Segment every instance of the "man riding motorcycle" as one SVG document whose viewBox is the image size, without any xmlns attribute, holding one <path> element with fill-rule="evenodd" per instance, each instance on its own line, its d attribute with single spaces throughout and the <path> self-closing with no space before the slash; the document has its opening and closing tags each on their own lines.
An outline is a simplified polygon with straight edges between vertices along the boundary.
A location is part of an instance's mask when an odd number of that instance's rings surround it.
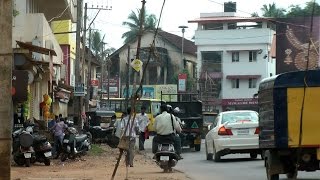
<svg viewBox="0 0 320 180">
<path fill-rule="evenodd" d="M 180 133 L 181 132 L 181 128 L 178 122 L 177 121 L 175 116 L 170 113 L 168 113 L 168 108 L 166 104 L 162 104 L 160 107 L 161 114 L 160 114 L 155 118 L 154 127 L 155 130 L 157 134 L 153 139 L 153 143 L 152 148 L 153 153 L 156 153 L 158 145 L 164 142 L 170 142 L 174 144 L 176 144 L 176 132 Z M 176 152 L 179 157 L 179 159 L 182 159 L 180 155 L 181 150 L 181 146 L 176 148 L 180 148 L 180 149 L 176 149 Z"/>
</svg>

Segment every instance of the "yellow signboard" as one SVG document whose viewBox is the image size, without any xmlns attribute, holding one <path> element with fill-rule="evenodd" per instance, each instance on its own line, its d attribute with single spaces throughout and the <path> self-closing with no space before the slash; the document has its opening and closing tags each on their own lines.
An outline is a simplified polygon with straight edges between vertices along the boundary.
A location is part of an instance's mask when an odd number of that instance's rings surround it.
<svg viewBox="0 0 320 180">
<path fill-rule="evenodd" d="M 142 68 L 143 62 L 141 60 L 137 59 L 136 59 L 131 62 L 131 66 L 138 72 L 140 72 L 141 68 Z"/>
</svg>

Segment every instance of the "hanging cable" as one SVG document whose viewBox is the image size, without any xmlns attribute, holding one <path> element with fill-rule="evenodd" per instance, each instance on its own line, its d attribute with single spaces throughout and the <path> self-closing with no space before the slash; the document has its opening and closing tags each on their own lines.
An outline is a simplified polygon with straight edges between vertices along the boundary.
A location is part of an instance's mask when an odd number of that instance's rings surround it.
<svg viewBox="0 0 320 180">
<path fill-rule="evenodd" d="M 315 5 L 315 0 L 313 0 L 313 5 L 312 10 L 310 27 L 308 45 L 308 49 L 306 59 L 306 69 L 304 73 L 304 80 L 303 95 L 301 109 L 300 115 L 299 134 L 299 141 L 297 155 L 297 159 L 295 172 L 297 172 L 299 168 L 301 159 L 302 146 L 303 130 L 303 122 L 304 108 L 305 104 L 306 88 L 308 87 L 307 80 L 309 68 L 310 50 L 312 42 L 313 21 L 314 17 Z"/>
<path fill-rule="evenodd" d="M 70 2 L 67 7 L 58 15 L 55 17 L 51 18 L 48 22 L 49 23 L 55 19 L 62 17 L 62 16 L 65 12 L 70 6 Z"/>
</svg>

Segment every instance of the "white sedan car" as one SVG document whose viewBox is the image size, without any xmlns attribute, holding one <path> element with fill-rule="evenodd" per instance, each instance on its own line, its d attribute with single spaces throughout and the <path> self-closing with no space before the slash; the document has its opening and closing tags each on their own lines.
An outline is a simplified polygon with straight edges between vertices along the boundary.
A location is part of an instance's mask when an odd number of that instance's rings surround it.
<svg viewBox="0 0 320 180">
<path fill-rule="evenodd" d="M 229 154 L 242 153 L 250 153 L 250 158 L 257 158 L 257 155 L 261 153 L 259 149 L 259 136 L 258 113 L 254 111 L 248 110 L 237 110 L 233 111 L 228 111 L 219 113 L 206 136 L 205 139 L 206 154 L 207 160 L 212 160 L 214 157 L 214 161 L 219 162 L 222 156 Z"/>
</svg>

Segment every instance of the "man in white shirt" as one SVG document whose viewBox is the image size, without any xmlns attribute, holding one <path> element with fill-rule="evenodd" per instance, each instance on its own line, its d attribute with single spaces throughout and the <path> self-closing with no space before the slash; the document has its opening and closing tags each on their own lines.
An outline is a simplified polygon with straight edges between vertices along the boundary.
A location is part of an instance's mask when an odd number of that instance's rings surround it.
<svg viewBox="0 0 320 180">
<path fill-rule="evenodd" d="M 140 112 L 137 116 L 139 128 L 139 149 L 140 151 L 145 150 L 144 147 L 145 137 L 145 133 L 147 129 L 147 127 L 149 124 L 149 119 L 146 113 L 145 114 L 146 108 L 147 107 L 143 106 L 141 108 L 141 114 Z"/>
<path fill-rule="evenodd" d="M 132 166 L 133 168 L 134 151 L 136 139 L 136 133 L 135 128 L 138 127 L 138 121 L 135 119 L 133 119 L 133 115 L 131 116 L 130 121 L 129 120 L 129 118 L 131 113 L 131 109 L 130 106 L 127 110 L 127 115 L 124 117 L 122 122 L 121 123 L 121 127 L 124 134 L 122 135 L 125 136 L 130 137 L 129 149 L 127 152 L 127 158 L 129 159 L 126 159 L 131 168 Z M 128 122 L 129 122 L 129 124 L 127 129 L 125 133 L 125 130 L 127 126 Z M 130 132 L 131 130 L 131 134 Z"/>
<path fill-rule="evenodd" d="M 157 134 L 153 139 L 153 144 L 152 149 L 153 153 L 156 153 L 159 142 L 160 143 L 164 141 L 169 141 L 173 143 L 175 143 L 175 131 L 179 133 L 181 132 L 181 128 L 175 117 L 175 116 L 170 113 L 167 112 L 167 105 L 163 104 L 160 108 L 161 112 L 155 119 L 154 126 L 154 128 Z M 179 152 L 179 150 L 175 150 L 178 152 Z M 179 156 L 181 155 L 179 154 L 178 154 Z"/>
</svg>

